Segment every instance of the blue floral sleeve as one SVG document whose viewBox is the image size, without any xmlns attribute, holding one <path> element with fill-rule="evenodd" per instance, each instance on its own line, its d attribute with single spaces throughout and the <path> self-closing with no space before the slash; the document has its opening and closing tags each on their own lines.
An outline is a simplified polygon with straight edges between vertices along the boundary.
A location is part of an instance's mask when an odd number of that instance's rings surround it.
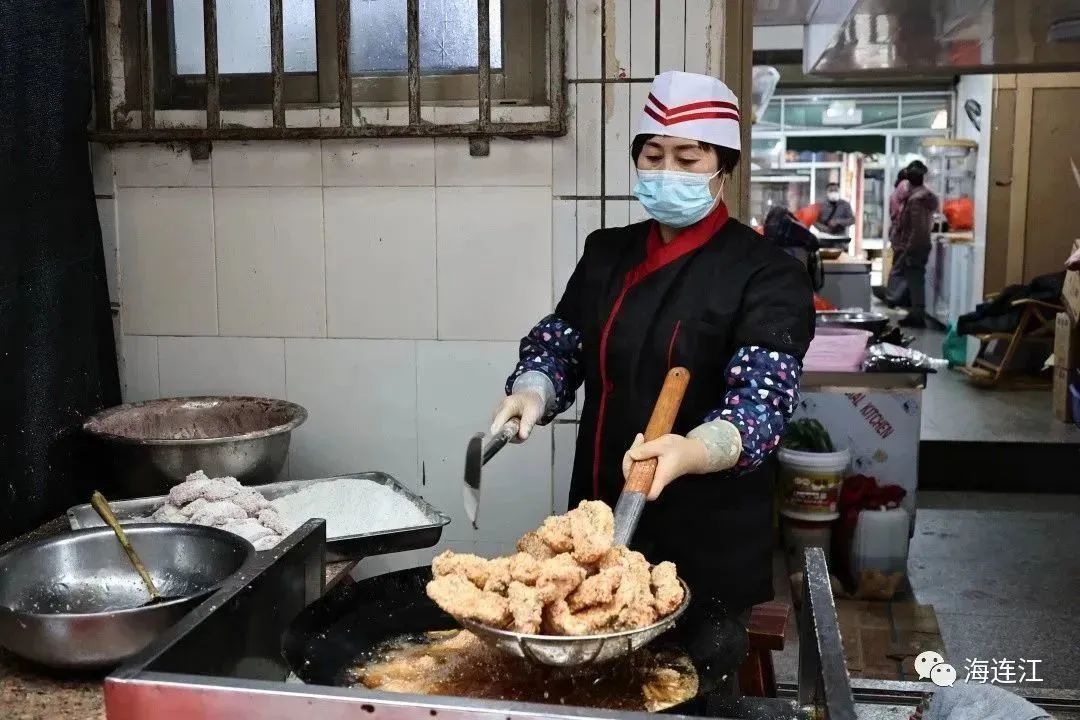
<svg viewBox="0 0 1080 720">
<path fill-rule="evenodd" d="M 573 404 L 577 390 L 584 378 L 581 361 L 582 349 L 582 340 L 580 332 L 552 313 L 540 321 L 521 342 L 519 363 L 506 382 L 506 393 L 511 394 L 515 380 L 526 372 L 535 371 L 543 373 L 552 383 L 555 393 L 555 406 L 541 419 L 541 424 L 546 424 Z"/>
<path fill-rule="evenodd" d="M 799 380 L 802 372 L 801 362 L 793 356 L 751 344 L 737 350 L 727 368 L 727 390 L 724 407 L 714 411 L 705 418 L 706 422 L 720 419 L 730 422 L 739 430 L 742 441 L 742 453 L 732 472 L 739 474 L 755 469 L 776 449 L 798 401 Z"/>
</svg>

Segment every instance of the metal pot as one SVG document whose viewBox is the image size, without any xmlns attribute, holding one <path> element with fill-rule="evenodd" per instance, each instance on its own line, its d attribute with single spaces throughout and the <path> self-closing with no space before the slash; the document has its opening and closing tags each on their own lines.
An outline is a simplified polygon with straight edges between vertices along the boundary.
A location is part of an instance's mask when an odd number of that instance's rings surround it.
<svg viewBox="0 0 1080 720">
<path fill-rule="evenodd" d="M 109 448 L 118 492 L 130 497 L 163 495 L 192 472 L 203 469 L 210 477 L 232 476 L 245 485 L 269 484 L 277 479 L 287 455 L 292 431 L 306 420 L 307 412 L 303 407 L 287 401 L 244 396 L 210 396 L 206 397 L 169 398 L 122 405 L 107 409 L 88 419 L 83 426 L 85 431 L 103 440 Z"/>
<path fill-rule="evenodd" d="M 110 528 L 76 531 L 19 546 L 0 556 L 0 644 L 18 656 L 46 666 L 68 669 L 88 669 L 115 665 L 146 647 L 159 633 L 171 626 L 245 564 L 256 552 L 247 540 L 219 529 L 192 525 L 140 524 L 125 527 L 125 531 L 163 595 L 180 598 L 143 607 L 150 596 Z"/>
<path fill-rule="evenodd" d="M 818 311 L 816 315 L 816 323 L 818 327 L 845 327 L 869 331 L 876 336 L 885 330 L 889 323 L 889 317 L 881 313 L 860 311 L 834 310 L 836 311 Z"/>
</svg>

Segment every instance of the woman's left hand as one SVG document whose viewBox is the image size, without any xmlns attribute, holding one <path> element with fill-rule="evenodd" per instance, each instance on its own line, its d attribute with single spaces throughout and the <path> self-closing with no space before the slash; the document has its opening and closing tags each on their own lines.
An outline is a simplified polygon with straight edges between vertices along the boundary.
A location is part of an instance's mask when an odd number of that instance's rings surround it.
<svg viewBox="0 0 1080 720">
<path fill-rule="evenodd" d="M 668 484 L 687 474 L 701 474 L 708 466 L 708 453 L 705 444 L 699 440 L 673 434 L 668 434 L 646 443 L 642 434 L 638 434 L 631 448 L 624 455 L 622 466 L 624 479 L 628 477 L 633 462 L 655 458 L 658 462 L 648 499 L 655 500 Z"/>
</svg>

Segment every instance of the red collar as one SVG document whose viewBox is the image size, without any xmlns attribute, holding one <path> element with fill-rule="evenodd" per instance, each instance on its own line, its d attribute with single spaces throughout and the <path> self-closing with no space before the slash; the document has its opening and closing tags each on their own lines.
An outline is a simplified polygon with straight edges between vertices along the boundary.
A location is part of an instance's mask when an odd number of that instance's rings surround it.
<svg viewBox="0 0 1080 720">
<path fill-rule="evenodd" d="M 703 246 L 726 224 L 730 216 L 722 199 L 710 214 L 698 222 L 679 231 L 669 243 L 664 243 L 660 234 L 659 225 L 656 221 L 652 221 L 646 243 L 646 259 L 631 272 L 637 281 L 654 271 Z"/>
</svg>

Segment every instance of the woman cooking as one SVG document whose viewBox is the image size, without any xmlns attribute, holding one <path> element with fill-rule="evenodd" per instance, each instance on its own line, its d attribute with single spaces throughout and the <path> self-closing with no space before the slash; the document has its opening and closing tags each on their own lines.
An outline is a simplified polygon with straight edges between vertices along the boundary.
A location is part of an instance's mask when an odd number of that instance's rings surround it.
<svg viewBox="0 0 1080 720">
<path fill-rule="evenodd" d="M 667 72 L 655 77 L 631 149 L 638 175 L 634 193 L 652 219 L 626 227 L 598 229 L 587 238 L 582 256 L 554 313 L 541 320 L 522 341 L 519 364 L 507 382 L 507 396 L 496 412 L 493 431 L 514 417 L 522 420 L 518 441 L 525 441 L 536 423 L 546 423 L 570 407 L 580 384 L 586 385 L 570 493 L 570 507 L 585 499 L 601 499 L 614 507 L 632 460 L 658 459 L 650 500 L 633 541 L 651 562 L 674 561 L 700 607 L 714 604 L 743 617 L 751 606 L 772 598 L 773 454 L 797 400 L 802 358 L 814 332 L 811 284 L 804 266 L 729 215 L 722 191 L 740 156 L 739 111 L 736 96 L 718 79 L 698 74 Z M 688 367 L 692 378 L 672 434 L 644 444 L 639 433 L 646 426 L 668 368 Z"/>
</svg>

